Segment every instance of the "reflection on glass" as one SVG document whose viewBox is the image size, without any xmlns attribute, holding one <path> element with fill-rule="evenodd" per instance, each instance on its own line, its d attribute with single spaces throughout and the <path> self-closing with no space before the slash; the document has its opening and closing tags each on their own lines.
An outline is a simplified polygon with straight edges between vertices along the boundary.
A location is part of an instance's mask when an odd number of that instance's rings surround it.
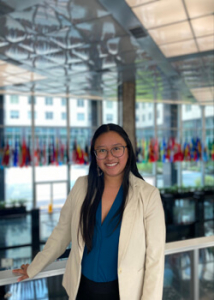
<svg viewBox="0 0 214 300">
<path fill-rule="evenodd" d="M 177 300 L 192 300 L 191 297 L 191 279 L 192 281 L 191 271 L 190 252 L 186 252 L 184 253 L 180 253 L 171 255 L 167 255 L 165 259 L 164 287 L 163 300 L 172 300 L 170 299 Z"/>
<path fill-rule="evenodd" d="M 199 252 L 199 273 L 198 273 L 200 289 L 200 300 L 204 300 L 213 299 L 214 295 L 214 247 L 209 247 L 211 248 L 200 249 Z"/>
</svg>

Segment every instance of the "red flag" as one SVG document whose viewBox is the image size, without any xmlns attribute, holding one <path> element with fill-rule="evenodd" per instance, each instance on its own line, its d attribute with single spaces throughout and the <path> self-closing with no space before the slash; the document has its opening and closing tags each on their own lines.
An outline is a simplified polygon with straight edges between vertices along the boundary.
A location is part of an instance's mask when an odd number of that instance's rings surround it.
<svg viewBox="0 0 214 300">
<path fill-rule="evenodd" d="M 3 155 L 2 164 L 3 166 L 7 166 L 9 165 L 10 157 L 10 148 L 8 142 L 7 142 L 6 146 L 5 146 Z"/>
<path fill-rule="evenodd" d="M 21 160 L 20 167 L 22 167 L 26 165 L 27 151 L 26 142 L 25 144 L 25 139 L 23 139 L 22 146 L 22 151 Z"/>
</svg>

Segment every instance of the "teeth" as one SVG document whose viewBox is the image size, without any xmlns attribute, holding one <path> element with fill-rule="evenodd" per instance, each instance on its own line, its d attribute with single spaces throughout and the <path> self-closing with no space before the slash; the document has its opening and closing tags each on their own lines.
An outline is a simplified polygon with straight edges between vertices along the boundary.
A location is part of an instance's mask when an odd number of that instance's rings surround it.
<svg viewBox="0 0 214 300">
<path fill-rule="evenodd" d="M 116 164 L 118 163 L 114 163 L 110 164 L 106 164 L 106 165 L 111 167 L 112 166 L 118 165 Z"/>
</svg>

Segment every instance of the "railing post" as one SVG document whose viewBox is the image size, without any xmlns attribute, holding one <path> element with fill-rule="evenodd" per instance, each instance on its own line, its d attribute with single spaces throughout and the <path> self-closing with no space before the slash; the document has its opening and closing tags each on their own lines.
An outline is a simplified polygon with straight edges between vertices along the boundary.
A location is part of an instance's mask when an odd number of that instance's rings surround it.
<svg viewBox="0 0 214 300">
<path fill-rule="evenodd" d="M 39 209 L 32 209 L 31 212 L 31 219 L 32 217 L 31 224 L 31 228 L 32 246 L 32 259 L 34 258 L 36 254 L 40 251 L 40 234 L 39 217 Z"/>
<path fill-rule="evenodd" d="M 196 249 L 190 252 L 191 266 L 191 300 L 199 300 L 199 291 L 200 293 L 199 286 L 199 270 L 198 266 L 199 262 L 199 249 Z"/>
</svg>

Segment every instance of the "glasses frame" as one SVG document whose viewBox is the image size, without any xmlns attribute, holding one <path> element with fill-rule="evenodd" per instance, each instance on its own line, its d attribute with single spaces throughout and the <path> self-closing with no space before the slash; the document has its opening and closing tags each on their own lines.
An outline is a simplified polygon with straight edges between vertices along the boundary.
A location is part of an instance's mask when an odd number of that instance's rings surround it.
<svg viewBox="0 0 214 300">
<path fill-rule="evenodd" d="M 112 150 L 114 147 L 113 148 L 109 150 L 105 149 L 107 152 L 106 151 L 106 156 L 103 158 L 98 158 L 97 153 L 96 151 L 98 150 L 94 150 L 94 153 L 97 159 L 102 160 L 107 158 L 105 157 L 107 157 L 110 150 L 111 155 L 116 158 L 122 157 L 123 156 L 125 152 L 125 148 L 129 147 L 127 146 L 121 146 L 123 145 L 117 147 L 122 147 L 123 149 L 123 154 L 119 156 L 117 156 L 113 155 Z"/>
</svg>

